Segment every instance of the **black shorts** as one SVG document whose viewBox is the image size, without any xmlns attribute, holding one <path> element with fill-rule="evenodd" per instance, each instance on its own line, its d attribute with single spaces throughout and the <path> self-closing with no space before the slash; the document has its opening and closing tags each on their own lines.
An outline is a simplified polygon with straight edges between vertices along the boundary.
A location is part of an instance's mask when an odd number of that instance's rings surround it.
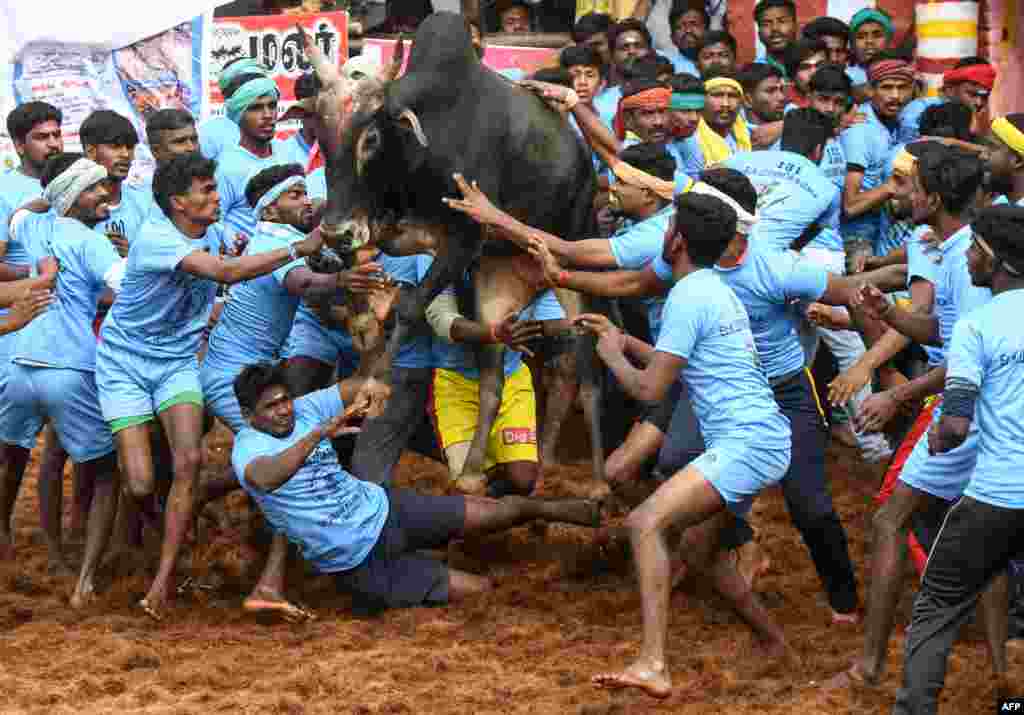
<svg viewBox="0 0 1024 715">
<path fill-rule="evenodd" d="M 445 604 L 448 599 L 448 570 L 445 563 L 414 552 L 444 546 L 463 529 L 465 514 L 465 499 L 461 496 L 441 496 L 423 495 L 407 490 L 388 490 L 389 514 L 376 543 L 362 564 L 353 569 L 335 574 L 337 588 L 353 595 L 353 608 L 362 611 L 377 612 L 390 608 Z"/>
</svg>

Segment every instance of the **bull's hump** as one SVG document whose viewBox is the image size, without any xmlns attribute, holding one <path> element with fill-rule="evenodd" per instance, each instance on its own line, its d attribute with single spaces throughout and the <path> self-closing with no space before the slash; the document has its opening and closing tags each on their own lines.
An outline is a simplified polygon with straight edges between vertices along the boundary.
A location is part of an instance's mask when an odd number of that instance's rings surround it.
<svg viewBox="0 0 1024 715">
<path fill-rule="evenodd" d="M 468 68 L 479 64 L 464 18 L 458 14 L 447 12 L 436 12 L 427 17 L 419 27 L 415 35 L 409 62 L 408 72 L 451 70 L 458 68 Z"/>
</svg>

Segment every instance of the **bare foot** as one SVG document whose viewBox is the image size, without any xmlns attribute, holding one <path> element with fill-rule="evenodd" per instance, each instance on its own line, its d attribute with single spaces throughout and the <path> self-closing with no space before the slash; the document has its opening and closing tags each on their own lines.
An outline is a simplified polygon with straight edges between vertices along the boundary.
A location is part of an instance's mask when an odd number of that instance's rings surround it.
<svg viewBox="0 0 1024 715">
<path fill-rule="evenodd" d="M 315 613 L 290 602 L 279 593 L 270 589 L 257 587 L 243 602 L 243 610 L 249 614 L 270 615 L 276 615 L 291 623 L 296 623 L 316 619 Z"/>
<path fill-rule="evenodd" d="M 878 686 L 877 678 L 872 678 L 868 677 L 859 664 L 855 662 L 849 669 L 839 673 L 823 683 L 822 688 L 827 690 L 844 689 L 872 689 Z"/>
<path fill-rule="evenodd" d="M 671 681 L 664 666 L 654 667 L 638 660 L 619 673 L 609 673 L 596 675 L 592 679 L 592 683 L 597 687 L 614 690 L 621 689 L 636 688 L 648 695 L 660 699 L 665 699 L 671 695 L 672 687 Z"/>
<path fill-rule="evenodd" d="M 735 565 L 742 578 L 748 583 L 751 590 L 755 589 L 757 580 L 771 568 L 771 560 L 756 542 L 751 540 L 734 551 L 736 560 Z"/>
<path fill-rule="evenodd" d="M 171 598 L 168 592 L 162 592 L 154 585 L 143 599 L 138 604 L 143 611 L 156 622 L 160 622 L 163 620 L 166 607 Z"/>
<path fill-rule="evenodd" d="M 91 604 L 95 599 L 95 591 L 92 582 L 85 584 L 79 584 L 70 598 L 70 604 L 73 609 L 79 610 Z"/>
</svg>

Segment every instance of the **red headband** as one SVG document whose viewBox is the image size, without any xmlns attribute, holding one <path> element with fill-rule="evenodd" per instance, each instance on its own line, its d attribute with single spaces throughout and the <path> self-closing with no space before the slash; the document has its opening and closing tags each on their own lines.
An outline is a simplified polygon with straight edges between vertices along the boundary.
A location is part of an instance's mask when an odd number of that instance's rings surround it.
<svg viewBox="0 0 1024 715">
<path fill-rule="evenodd" d="M 992 90 L 996 77 L 996 69 L 991 65 L 987 63 L 983 64 L 975 64 L 947 71 L 943 76 L 943 84 L 948 86 L 964 82 L 973 82 L 981 86 L 990 91 Z"/>
<path fill-rule="evenodd" d="M 643 108 L 668 108 L 671 100 L 671 89 L 664 87 L 655 87 L 620 99 L 613 123 L 613 127 L 619 140 L 624 140 L 626 135 L 623 114 L 624 110 Z"/>
<path fill-rule="evenodd" d="M 897 59 L 880 60 L 872 64 L 869 69 L 869 81 L 875 83 L 883 81 L 887 79 L 903 79 L 909 81 L 913 81 L 915 77 L 913 66 L 909 63 L 903 60 Z"/>
</svg>

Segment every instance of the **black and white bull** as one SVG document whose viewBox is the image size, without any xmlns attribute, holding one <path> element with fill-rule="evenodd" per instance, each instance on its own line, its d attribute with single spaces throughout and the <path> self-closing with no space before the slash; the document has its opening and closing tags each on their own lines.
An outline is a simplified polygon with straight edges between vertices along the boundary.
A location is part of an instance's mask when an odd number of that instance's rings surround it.
<svg viewBox="0 0 1024 715">
<path fill-rule="evenodd" d="M 441 198 L 459 195 L 452 174 L 470 176 L 496 204 L 523 222 L 559 236 L 581 239 L 590 227 L 596 179 L 589 153 L 566 122 L 534 95 L 519 88 L 480 63 L 462 16 L 437 12 L 424 21 L 415 35 L 406 74 L 383 85 L 380 100 L 355 109 L 347 126 L 332 125 L 331 99 L 317 103 L 325 123 L 328 197 L 320 226 L 326 237 L 346 246 L 370 241 L 392 256 L 429 251 L 436 255 L 432 267 L 415 291 L 403 292 L 396 307 L 396 324 L 384 358 L 389 361 L 432 300 L 448 285 L 458 281 L 473 267 L 475 319 L 491 324 L 526 306 L 542 289 L 532 262 L 509 242 L 486 239 L 479 224 L 445 206 Z M 481 478 L 488 436 L 498 411 L 503 384 L 503 345 L 485 345 L 477 352 L 480 371 L 480 410 L 476 431 L 461 476 Z M 572 365 L 578 368 L 585 414 L 588 419 L 596 477 L 604 475 L 598 411 L 599 391 L 592 339 L 579 336 Z M 549 457 L 572 400 L 549 400 L 541 455 Z M 571 317 L 582 311 L 579 295 L 560 291 L 558 299 Z M 319 72 L 325 64 L 313 58 Z"/>
</svg>

